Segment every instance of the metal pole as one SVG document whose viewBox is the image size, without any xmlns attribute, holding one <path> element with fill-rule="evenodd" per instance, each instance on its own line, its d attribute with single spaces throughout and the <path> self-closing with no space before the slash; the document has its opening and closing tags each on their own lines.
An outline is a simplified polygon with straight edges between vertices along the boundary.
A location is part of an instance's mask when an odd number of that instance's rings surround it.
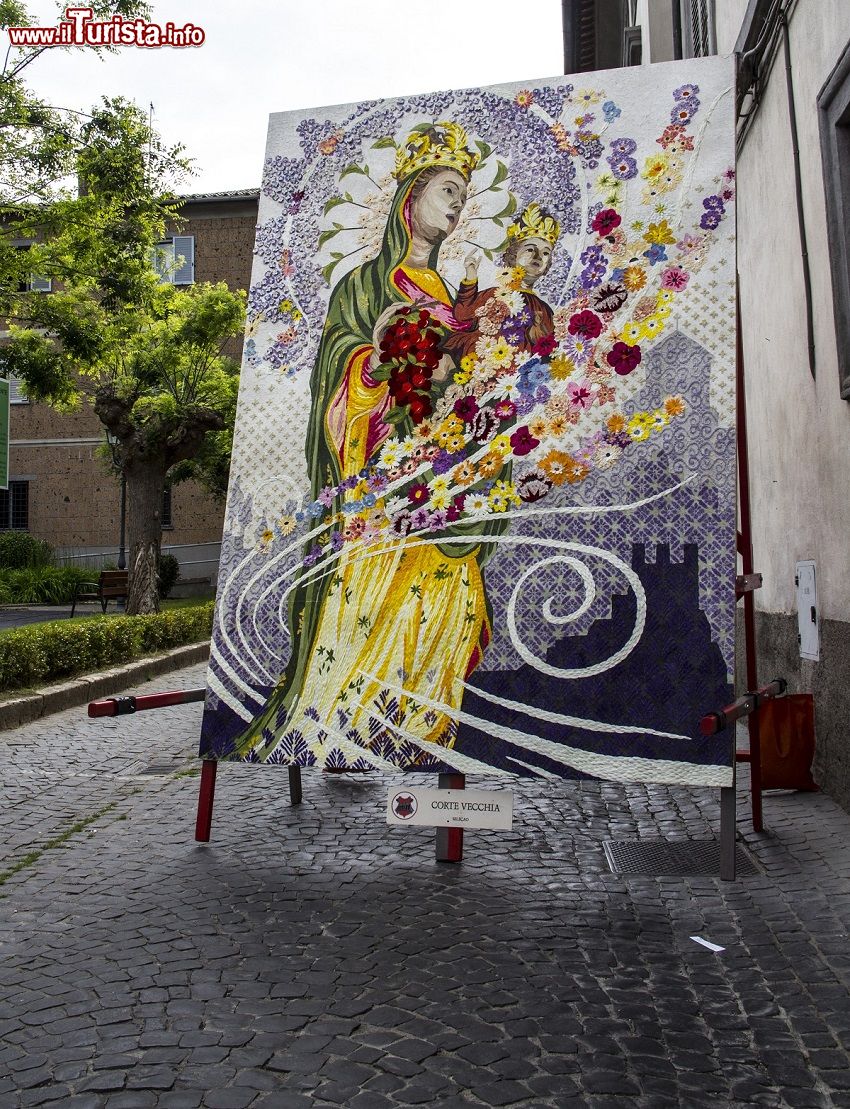
<svg viewBox="0 0 850 1109">
<path fill-rule="evenodd" d="M 740 286 L 738 277 L 736 292 L 736 378 L 737 408 L 736 425 L 740 531 L 738 537 L 738 549 L 741 555 L 743 575 L 753 575 L 752 524 L 748 456 L 747 423 Z M 750 781 L 753 830 L 759 832 L 763 830 L 761 771 L 760 723 L 758 712 L 754 712 L 748 718 L 750 757 Z M 754 598 L 752 590 L 743 594 L 744 614 L 746 677 L 748 691 L 758 690 L 757 665 L 757 649 Z M 732 751 L 734 761 L 735 741 L 733 732 Z"/>
<path fill-rule="evenodd" d="M 734 880 L 736 876 L 736 838 L 737 832 L 736 823 L 736 788 L 735 784 L 736 768 L 733 762 L 733 785 L 729 787 L 721 787 L 720 810 L 720 880 L 729 881 Z"/>
<path fill-rule="evenodd" d="M 125 541 L 126 509 L 126 477 L 122 468 L 121 476 L 120 515 L 119 550 L 117 568 L 121 570 L 126 569 Z"/>
</svg>

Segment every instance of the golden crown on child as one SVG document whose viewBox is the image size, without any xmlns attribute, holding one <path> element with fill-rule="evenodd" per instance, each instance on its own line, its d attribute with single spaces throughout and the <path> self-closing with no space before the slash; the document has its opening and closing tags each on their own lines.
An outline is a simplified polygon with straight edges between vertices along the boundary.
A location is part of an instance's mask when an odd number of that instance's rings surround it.
<svg viewBox="0 0 850 1109">
<path fill-rule="evenodd" d="M 507 239 L 520 241 L 530 238 L 537 238 L 548 241 L 553 247 L 560 235 L 561 229 L 559 224 L 551 215 L 545 215 L 537 203 L 531 202 L 521 214 L 507 229 Z"/>
</svg>

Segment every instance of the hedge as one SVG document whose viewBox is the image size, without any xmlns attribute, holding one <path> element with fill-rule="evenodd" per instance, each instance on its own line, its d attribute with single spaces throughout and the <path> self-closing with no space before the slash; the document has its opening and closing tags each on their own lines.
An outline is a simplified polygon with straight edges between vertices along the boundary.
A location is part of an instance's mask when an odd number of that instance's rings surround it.
<svg viewBox="0 0 850 1109">
<path fill-rule="evenodd" d="M 211 636 L 214 602 L 210 601 L 196 606 L 181 608 L 149 615 L 133 616 L 121 615 L 92 617 L 77 621 L 62 620 L 19 628 L 0 635 L 0 692 L 33 686 L 81 673 L 90 672 L 126 662 L 137 657 L 178 646 L 201 641 Z"/>
</svg>

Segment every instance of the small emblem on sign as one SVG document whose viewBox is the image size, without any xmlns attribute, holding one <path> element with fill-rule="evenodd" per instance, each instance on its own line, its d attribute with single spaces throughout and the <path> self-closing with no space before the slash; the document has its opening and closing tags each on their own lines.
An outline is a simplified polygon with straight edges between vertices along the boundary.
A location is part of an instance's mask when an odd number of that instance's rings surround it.
<svg viewBox="0 0 850 1109">
<path fill-rule="evenodd" d="M 407 819 L 412 817 L 417 811 L 417 802 L 415 797 L 409 794 L 403 793 L 399 793 L 394 796 L 392 800 L 392 809 L 395 815 L 402 819 Z"/>
</svg>

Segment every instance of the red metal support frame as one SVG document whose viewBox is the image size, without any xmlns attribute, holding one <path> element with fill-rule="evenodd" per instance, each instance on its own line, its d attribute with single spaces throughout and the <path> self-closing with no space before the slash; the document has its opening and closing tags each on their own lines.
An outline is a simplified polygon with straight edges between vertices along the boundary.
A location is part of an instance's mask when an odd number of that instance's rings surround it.
<svg viewBox="0 0 850 1109">
<path fill-rule="evenodd" d="M 217 760 L 203 760 L 197 810 L 195 837 L 196 842 L 207 843 L 210 839 L 217 767 Z"/>
<path fill-rule="evenodd" d="M 743 579 L 754 577 L 748 455 L 744 361 L 740 301 L 740 292 L 736 290 L 736 366 L 737 412 L 736 430 L 737 446 L 740 529 L 737 538 L 738 551 L 742 557 Z M 757 832 L 763 831 L 761 768 L 761 749 L 758 710 L 748 716 L 749 742 L 750 785 L 753 830 Z M 746 675 L 747 690 L 758 690 L 754 595 L 751 588 L 743 591 Z"/>
<path fill-rule="evenodd" d="M 462 828 L 445 827 L 436 829 L 436 861 L 443 862 L 461 862 L 463 857 L 463 841 L 464 833 Z M 458 773 L 438 774 L 438 789 L 465 789 L 465 775 Z"/>
</svg>

